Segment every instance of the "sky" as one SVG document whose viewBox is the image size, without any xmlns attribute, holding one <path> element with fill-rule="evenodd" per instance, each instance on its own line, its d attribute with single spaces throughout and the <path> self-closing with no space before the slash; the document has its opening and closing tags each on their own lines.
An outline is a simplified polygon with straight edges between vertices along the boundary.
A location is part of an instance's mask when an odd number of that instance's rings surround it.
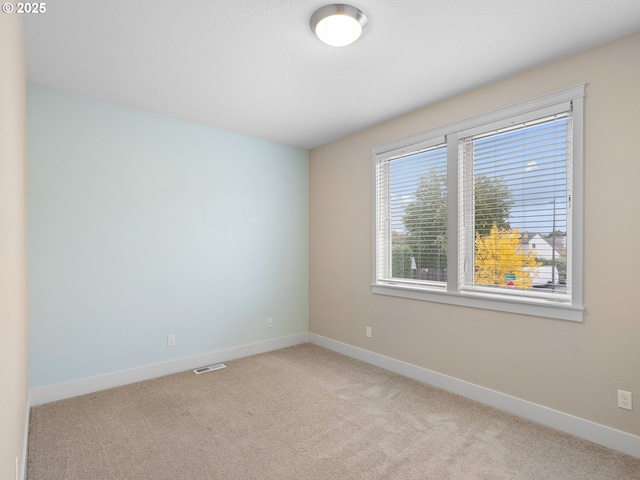
<svg viewBox="0 0 640 480">
<path fill-rule="evenodd" d="M 567 168 L 567 153 L 571 146 L 567 144 L 567 129 L 571 120 L 565 116 L 555 116 L 534 123 L 477 136 L 472 139 L 473 147 L 473 171 L 475 175 L 485 175 L 491 178 L 500 178 L 508 187 L 511 194 L 512 206 L 508 220 L 512 228 L 519 228 L 522 232 L 549 234 L 554 228 L 566 232 L 568 200 L 571 192 L 567 190 L 569 172 Z M 392 229 L 400 232 L 404 230 L 402 219 L 407 204 L 414 201 L 420 178 L 432 171 L 446 179 L 447 161 L 445 145 L 440 145 L 423 152 L 392 160 L 390 167 L 391 180 L 391 207 Z"/>
</svg>

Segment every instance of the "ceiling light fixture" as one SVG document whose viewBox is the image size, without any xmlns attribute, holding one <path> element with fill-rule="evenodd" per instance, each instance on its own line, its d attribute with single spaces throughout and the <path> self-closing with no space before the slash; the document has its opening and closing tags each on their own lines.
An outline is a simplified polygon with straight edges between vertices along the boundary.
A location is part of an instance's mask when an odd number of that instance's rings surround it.
<svg viewBox="0 0 640 480">
<path fill-rule="evenodd" d="M 320 40 L 329 45 L 338 47 L 348 45 L 356 41 L 360 36 L 367 23 L 364 13 L 355 7 L 345 4 L 331 4 L 320 8 L 311 17 L 310 24 L 312 31 L 317 35 Z"/>
</svg>

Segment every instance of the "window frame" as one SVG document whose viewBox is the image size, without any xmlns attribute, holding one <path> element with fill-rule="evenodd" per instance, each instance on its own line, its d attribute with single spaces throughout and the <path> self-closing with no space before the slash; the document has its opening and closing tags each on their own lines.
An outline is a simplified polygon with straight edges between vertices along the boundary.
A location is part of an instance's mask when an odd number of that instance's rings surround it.
<svg viewBox="0 0 640 480">
<path fill-rule="evenodd" d="M 372 149 L 373 236 L 372 267 L 372 293 L 391 296 L 493 310 L 573 321 L 583 321 L 583 184 L 584 99 L 586 83 L 580 84 L 421 133 L 377 146 Z M 458 140 L 472 132 L 482 130 L 493 124 L 518 123 L 522 118 L 559 112 L 570 104 L 573 127 L 573 173 L 570 187 L 572 191 L 572 227 L 571 252 L 572 288 L 570 302 L 561 303 L 553 299 L 553 295 L 546 294 L 540 298 L 533 296 L 513 298 L 503 293 L 495 293 L 481 287 L 461 290 L 459 283 L 459 207 L 459 173 Z M 378 191 L 378 165 L 402 154 L 410 154 L 444 139 L 447 146 L 447 191 L 451 192 L 447 198 L 447 265 L 448 276 L 446 288 L 408 282 L 396 282 L 378 279 L 378 241 L 380 233 Z"/>
</svg>

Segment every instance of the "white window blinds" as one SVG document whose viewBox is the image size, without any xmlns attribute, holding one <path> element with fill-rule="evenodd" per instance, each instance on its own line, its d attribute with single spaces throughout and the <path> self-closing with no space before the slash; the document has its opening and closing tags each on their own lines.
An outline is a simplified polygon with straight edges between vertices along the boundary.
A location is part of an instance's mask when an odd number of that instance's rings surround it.
<svg viewBox="0 0 640 480">
<path fill-rule="evenodd" d="M 437 283 L 446 281 L 447 249 L 447 151 L 442 138 L 437 144 L 396 155 L 388 155 L 377 163 L 377 179 L 378 229 L 376 264 L 377 280 L 398 283 Z"/>
<path fill-rule="evenodd" d="M 374 215 L 372 293 L 570 320 L 582 321 L 583 309 L 583 128 L 585 84 L 580 84 L 375 147 L 372 151 Z"/>
<path fill-rule="evenodd" d="M 571 225 L 572 123 L 570 111 L 560 113 L 462 137 L 459 144 L 460 222 L 460 288 L 482 291 L 488 294 L 515 295 L 569 302 L 571 289 L 571 262 L 568 256 L 572 233 Z"/>
</svg>

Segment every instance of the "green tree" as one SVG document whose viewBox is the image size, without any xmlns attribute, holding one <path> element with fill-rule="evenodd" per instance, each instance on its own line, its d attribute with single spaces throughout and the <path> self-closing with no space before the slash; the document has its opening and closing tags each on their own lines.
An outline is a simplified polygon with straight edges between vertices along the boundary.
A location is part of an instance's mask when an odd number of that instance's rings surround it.
<svg viewBox="0 0 640 480">
<path fill-rule="evenodd" d="M 392 233 L 392 244 L 395 245 L 406 245 L 406 239 L 407 235 L 404 233 L 393 230 Z"/>
<path fill-rule="evenodd" d="M 546 238 L 550 239 L 554 237 L 558 238 L 559 237 L 565 237 L 567 233 L 562 231 L 558 229 L 553 232 L 543 236 Z"/>
<path fill-rule="evenodd" d="M 406 206 L 403 220 L 407 234 L 403 241 L 412 249 L 418 268 L 430 268 L 445 269 L 447 261 L 447 207 L 446 176 L 438 174 L 437 169 L 432 169 L 421 177 L 415 195 L 415 200 Z M 477 175 L 475 179 L 474 191 L 475 213 L 475 232 L 480 235 L 489 235 L 494 224 L 499 229 L 509 229 L 510 225 L 508 221 L 513 201 L 508 187 L 502 178 Z"/>
<path fill-rule="evenodd" d="M 446 177 L 433 168 L 421 177 L 415 195 L 415 200 L 406 206 L 403 220 L 407 234 L 406 243 L 410 248 L 415 259 L 417 268 L 446 268 L 446 232 L 447 220 Z"/>
<path fill-rule="evenodd" d="M 475 198 L 475 233 L 482 235 L 489 235 L 494 225 L 500 230 L 509 229 L 510 225 L 507 219 L 510 215 L 511 207 L 513 203 L 509 189 L 501 177 L 488 177 L 485 175 L 476 175 L 474 188 Z"/>
<path fill-rule="evenodd" d="M 408 245 L 394 245 L 392 249 L 392 277 L 397 278 L 405 278 L 409 279 L 413 277 L 412 274 L 411 264 L 412 252 Z"/>
</svg>

